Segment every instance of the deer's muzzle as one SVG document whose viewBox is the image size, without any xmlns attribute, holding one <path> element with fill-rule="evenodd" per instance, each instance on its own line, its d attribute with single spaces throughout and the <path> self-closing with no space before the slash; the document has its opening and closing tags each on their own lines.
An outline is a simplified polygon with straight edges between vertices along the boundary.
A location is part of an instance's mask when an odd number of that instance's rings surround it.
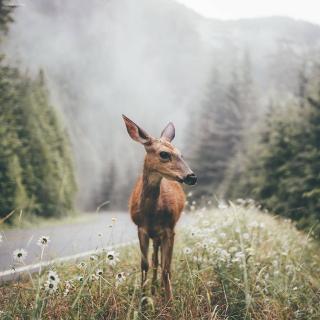
<svg viewBox="0 0 320 320">
<path fill-rule="evenodd" d="M 192 174 L 188 174 L 183 180 L 184 183 L 188 185 L 195 185 L 197 181 L 197 177 L 193 172 Z"/>
</svg>

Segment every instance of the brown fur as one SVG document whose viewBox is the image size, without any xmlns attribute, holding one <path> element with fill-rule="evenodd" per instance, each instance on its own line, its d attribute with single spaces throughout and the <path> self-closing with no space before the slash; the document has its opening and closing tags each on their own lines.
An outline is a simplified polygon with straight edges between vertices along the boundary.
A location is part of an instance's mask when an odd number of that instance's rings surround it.
<svg viewBox="0 0 320 320">
<path fill-rule="evenodd" d="M 185 203 L 185 195 L 181 186 L 178 182 L 162 179 L 157 185 L 148 185 L 145 180 L 145 183 L 142 175 L 137 181 L 129 201 L 129 208 L 133 222 L 139 227 L 143 227 L 148 233 L 150 238 L 160 237 L 161 229 L 168 228 L 174 228 L 179 219 Z M 148 205 L 151 210 L 148 210 Z"/>
<path fill-rule="evenodd" d="M 171 300 L 172 296 L 171 279 L 170 272 L 174 240 L 174 229 L 184 207 L 185 199 L 185 195 L 181 185 L 176 181 L 183 182 L 185 177 L 193 173 L 183 159 L 179 150 L 174 147 L 170 142 L 174 138 L 175 132 L 173 124 L 169 123 L 163 131 L 160 139 L 156 139 L 148 135 L 143 129 L 139 127 L 132 121 L 124 116 L 124 120 L 130 137 L 139 143 L 143 144 L 147 153 L 145 157 L 143 173 L 139 178 L 134 188 L 129 201 L 129 207 L 132 220 L 137 225 L 141 254 L 141 283 L 143 290 L 145 287 L 149 267 L 148 256 L 149 240 L 153 239 L 153 247 L 152 264 L 153 268 L 152 293 L 155 293 L 155 288 L 157 277 L 157 270 L 159 262 L 158 254 L 159 248 L 161 251 L 162 284 L 164 285 L 167 299 Z M 160 156 L 164 152 L 169 153 L 170 159 L 165 159 Z"/>
</svg>

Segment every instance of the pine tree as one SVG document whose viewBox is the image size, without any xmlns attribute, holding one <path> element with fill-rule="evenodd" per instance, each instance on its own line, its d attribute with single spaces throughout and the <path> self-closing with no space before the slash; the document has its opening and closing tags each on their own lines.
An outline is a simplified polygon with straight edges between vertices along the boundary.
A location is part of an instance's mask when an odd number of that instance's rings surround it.
<svg viewBox="0 0 320 320">
<path fill-rule="evenodd" d="M 237 163 L 233 159 L 237 159 L 241 156 L 242 146 L 246 137 L 246 130 L 253 119 L 256 105 L 251 74 L 251 69 L 250 56 L 246 52 L 240 68 L 234 68 L 228 86 L 222 81 L 217 70 L 213 71 L 211 77 L 199 116 L 198 131 L 194 139 L 196 146 L 191 157 L 189 156 L 199 178 L 199 184 L 197 192 L 202 195 L 206 194 L 210 195 L 214 194 L 222 198 L 226 193 L 232 180 L 238 173 L 238 167 L 233 165 Z"/>
</svg>

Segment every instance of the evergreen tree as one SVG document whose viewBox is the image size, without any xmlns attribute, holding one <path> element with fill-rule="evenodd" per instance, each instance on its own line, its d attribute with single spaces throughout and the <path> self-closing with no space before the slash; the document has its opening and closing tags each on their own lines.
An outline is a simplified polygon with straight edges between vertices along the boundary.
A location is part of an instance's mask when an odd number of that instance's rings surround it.
<svg viewBox="0 0 320 320">
<path fill-rule="evenodd" d="M 220 197 L 224 196 L 229 188 L 229 184 L 234 177 L 238 174 L 238 168 L 233 160 L 240 158 L 242 151 L 242 146 L 245 140 L 247 128 L 251 128 L 250 122 L 252 122 L 254 118 L 256 103 L 253 87 L 253 83 L 251 75 L 251 64 L 249 55 L 246 51 L 240 68 L 234 68 L 228 86 L 221 79 L 219 73 L 216 69 L 213 72 L 202 105 L 197 126 L 198 131 L 192 130 L 192 134 L 196 133 L 196 146 L 193 150 L 192 155 L 188 157 L 191 159 L 192 165 L 199 178 L 199 185 L 196 192 L 200 195 L 210 195 L 214 194 Z"/>
<path fill-rule="evenodd" d="M 299 227 L 308 228 L 313 227 L 316 236 L 320 236 L 320 133 L 320 93 L 315 93 L 301 104 L 301 97 L 295 102 L 291 100 L 289 106 L 275 108 L 269 112 L 264 130 L 261 134 L 259 143 L 251 149 L 245 169 L 242 174 L 240 180 L 233 185 L 232 193 L 234 197 L 252 196 L 267 208 L 277 213 L 297 221 Z M 315 87 L 319 88 L 319 81 Z"/>
</svg>

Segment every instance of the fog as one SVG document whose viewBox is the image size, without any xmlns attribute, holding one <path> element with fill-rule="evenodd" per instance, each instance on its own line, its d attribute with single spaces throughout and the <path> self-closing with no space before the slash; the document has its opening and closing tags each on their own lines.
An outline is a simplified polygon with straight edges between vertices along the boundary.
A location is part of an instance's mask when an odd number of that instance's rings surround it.
<svg viewBox="0 0 320 320">
<path fill-rule="evenodd" d="M 288 63 L 284 65 L 282 59 L 275 60 L 281 68 L 273 68 L 278 74 L 270 73 L 270 64 L 275 63 L 274 56 L 278 49 L 279 40 L 298 46 L 299 55 L 303 55 L 319 43 L 319 27 L 285 18 L 231 22 L 206 19 L 174 1 L 145 0 L 135 1 L 125 0 L 61 1 L 25 0 L 24 4 L 16 9 L 14 16 L 15 22 L 11 27 L 5 44 L 8 60 L 31 73 L 37 72 L 42 67 L 48 80 L 53 105 L 61 111 L 71 138 L 75 156 L 79 189 L 77 207 L 91 210 L 96 203 L 92 200 L 100 192 L 105 179 L 112 175 L 112 197 L 111 204 L 123 207 L 134 180 L 141 170 L 144 149 L 129 139 L 121 117 L 122 113 L 133 119 L 152 135 L 158 135 L 169 120 L 176 125 L 176 145 L 184 150 L 189 148 L 187 137 L 193 131 L 192 120 L 197 114 L 212 68 L 217 66 L 223 71 L 221 76 L 226 78 L 245 50 L 251 52 L 255 79 L 257 83 L 257 90 L 265 91 L 258 101 L 267 101 L 269 97 L 265 92 L 273 92 L 279 89 L 276 79 L 280 79 L 289 69 L 293 75 L 285 85 L 295 90 L 295 77 L 299 70 L 300 61 L 298 56 L 291 64 L 290 55 L 283 58 Z M 262 103 L 257 108 L 264 108 Z"/>
<path fill-rule="evenodd" d="M 185 109 L 197 103 L 200 90 L 206 82 L 209 53 L 196 32 L 193 20 L 184 15 L 183 24 L 173 18 L 175 16 L 168 12 L 176 9 L 176 4 L 164 1 L 140 1 L 140 5 L 128 0 L 114 1 L 54 1 L 46 2 L 40 1 L 26 1 L 25 5 L 16 9 L 15 18 L 16 23 L 12 26 L 6 45 L 9 59 L 15 63 L 34 72 L 40 67 L 44 69 L 50 85 L 53 104 L 61 109 L 66 116 L 66 123 L 71 134 L 76 160 L 80 188 L 79 205 L 85 207 L 101 182 L 100 178 L 109 166 L 111 161 L 115 162 L 117 169 L 117 183 L 130 183 L 140 170 L 143 148 L 129 140 L 121 118 L 122 113 L 132 118 L 153 135 L 158 135 L 169 120 L 175 122 L 177 133 L 176 144 L 182 146 L 186 116 Z"/>
</svg>

